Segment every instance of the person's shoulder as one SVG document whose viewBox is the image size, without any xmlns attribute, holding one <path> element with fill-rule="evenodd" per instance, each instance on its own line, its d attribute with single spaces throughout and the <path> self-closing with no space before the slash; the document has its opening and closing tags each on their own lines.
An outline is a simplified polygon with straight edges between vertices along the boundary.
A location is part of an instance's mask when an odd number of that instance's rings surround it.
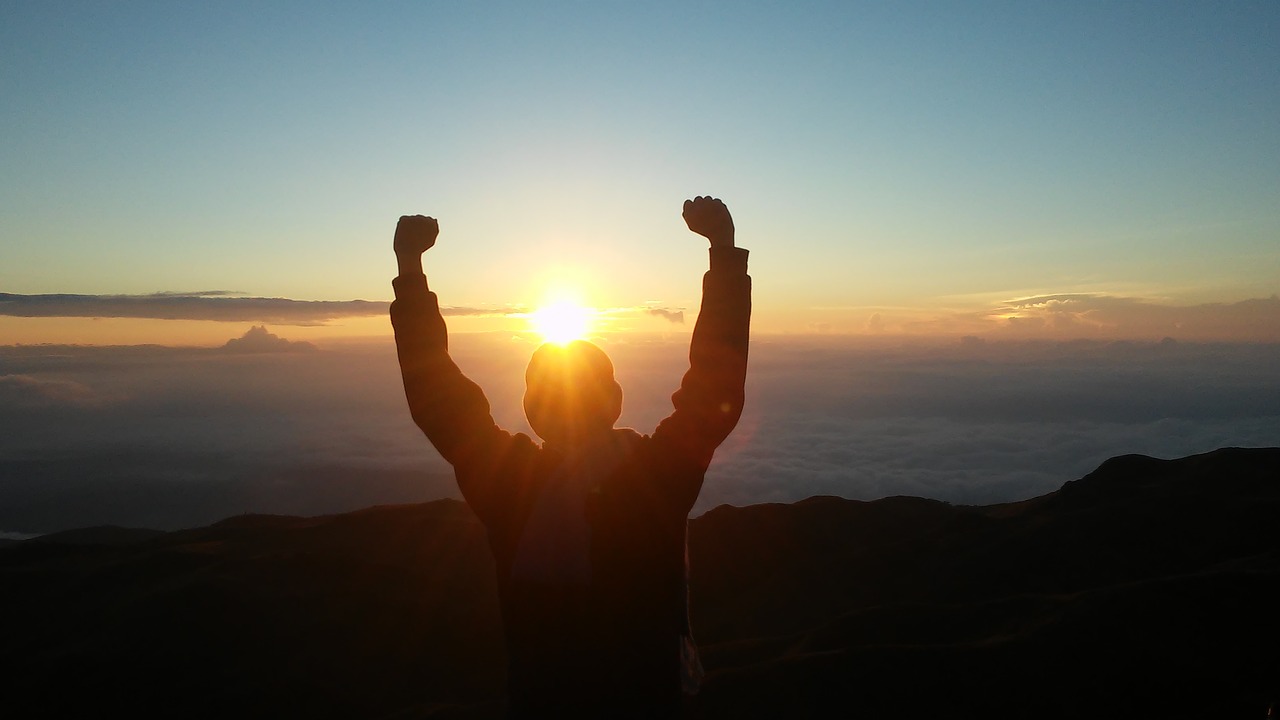
<svg viewBox="0 0 1280 720">
<path fill-rule="evenodd" d="M 616 442 L 623 443 L 630 445 L 636 445 L 641 444 L 651 439 L 650 436 L 642 434 L 632 428 L 627 427 L 623 428 L 614 428 L 613 433 Z"/>
<path fill-rule="evenodd" d="M 633 456 L 647 448 L 651 443 L 651 436 L 642 434 L 631 427 L 613 428 L 613 442 L 618 451 L 625 455 Z"/>
<path fill-rule="evenodd" d="M 526 433 L 521 432 L 511 435 L 508 447 L 508 451 L 510 452 L 535 456 L 541 454 L 543 450 L 542 446 Z"/>
<path fill-rule="evenodd" d="M 468 458 L 470 464 L 492 469 L 504 465 L 509 467 L 511 463 L 527 463 L 544 454 L 544 449 L 526 433 L 510 433 L 494 426 L 492 432 L 486 439 L 475 438 L 476 442 L 469 443 L 471 451 Z"/>
</svg>

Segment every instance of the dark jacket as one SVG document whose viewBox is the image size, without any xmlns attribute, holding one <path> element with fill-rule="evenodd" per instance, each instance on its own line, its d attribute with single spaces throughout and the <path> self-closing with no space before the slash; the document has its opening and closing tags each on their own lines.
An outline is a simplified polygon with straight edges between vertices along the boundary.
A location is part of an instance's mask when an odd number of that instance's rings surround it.
<svg viewBox="0 0 1280 720">
<path fill-rule="evenodd" d="M 681 641 L 688 634 L 685 549 L 687 517 L 698 495 L 714 451 L 733 429 L 742 411 L 749 336 L 750 279 L 746 272 L 747 250 L 735 248 L 711 248 L 711 269 L 704 275 L 702 304 L 691 342 L 690 367 L 673 399 L 674 411 L 648 437 L 629 429 L 614 429 L 612 439 L 624 460 L 586 499 L 591 581 L 582 587 L 545 585 L 512 579 L 512 569 L 525 524 L 540 493 L 562 459 L 524 434 L 510 434 L 495 425 L 482 390 L 463 375 L 448 355 L 446 329 L 435 294 L 428 290 L 424 276 L 397 277 L 391 314 L 406 394 L 413 419 L 455 471 L 463 497 L 485 526 L 494 558 L 509 654 L 509 688 L 513 715 L 662 715 L 679 706 L 681 690 Z"/>
</svg>

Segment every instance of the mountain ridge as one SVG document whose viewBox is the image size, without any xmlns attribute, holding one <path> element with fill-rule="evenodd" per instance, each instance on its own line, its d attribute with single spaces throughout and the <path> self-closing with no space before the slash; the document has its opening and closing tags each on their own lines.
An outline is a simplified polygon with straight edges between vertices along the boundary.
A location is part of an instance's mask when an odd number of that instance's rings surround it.
<svg viewBox="0 0 1280 720">
<path fill-rule="evenodd" d="M 717 507 L 690 521 L 691 615 L 709 676 L 688 717 L 937 717 L 1082 717 L 1133 711 L 1260 718 L 1280 696 L 1280 662 L 1274 649 L 1273 607 L 1280 594 L 1280 448 L 1228 449 L 1172 460 L 1120 455 L 1053 493 L 1015 503 L 970 507 L 905 496 L 868 501 L 816 496 L 796 503 Z M 270 717 L 305 713 L 325 717 L 501 717 L 502 652 L 492 569 L 482 527 L 461 501 L 445 500 L 312 517 L 238 515 L 205 527 L 161 533 L 114 528 L 69 531 L 0 547 L 1 608 L 12 621 L 0 630 L 0 677 L 8 678 L 24 717 L 53 717 L 115 709 L 143 717 Z"/>
</svg>

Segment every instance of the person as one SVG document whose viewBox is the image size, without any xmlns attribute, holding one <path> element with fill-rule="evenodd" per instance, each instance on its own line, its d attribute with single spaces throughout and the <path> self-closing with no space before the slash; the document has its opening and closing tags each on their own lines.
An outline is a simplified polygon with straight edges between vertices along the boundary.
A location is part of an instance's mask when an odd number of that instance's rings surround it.
<svg viewBox="0 0 1280 720">
<path fill-rule="evenodd" d="M 616 425 L 623 400 L 609 357 L 588 341 L 539 346 L 528 364 L 523 405 L 530 426 L 544 443 L 497 428 L 484 394 L 449 358 L 446 325 L 422 269 L 422 254 L 434 245 L 440 229 L 434 217 L 401 216 L 393 240 L 399 268 L 391 314 L 405 392 L 412 418 L 453 469 L 463 497 L 485 527 L 495 566 L 508 655 L 508 714 L 512 718 L 557 717 L 658 718 L 678 714 L 683 693 L 695 691 L 700 669 L 688 622 L 686 526 L 715 450 L 734 428 L 743 409 L 751 303 L 746 249 L 736 248 L 732 215 L 719 199 L 700 196 L 684 203 L 683 216 L 690 230 L 710 240 L 710 268 L 703 278 L 703 299 L 690 344 L 690 366 L 672 400 L 674 410 L 649 436 Z"/>
</svg>

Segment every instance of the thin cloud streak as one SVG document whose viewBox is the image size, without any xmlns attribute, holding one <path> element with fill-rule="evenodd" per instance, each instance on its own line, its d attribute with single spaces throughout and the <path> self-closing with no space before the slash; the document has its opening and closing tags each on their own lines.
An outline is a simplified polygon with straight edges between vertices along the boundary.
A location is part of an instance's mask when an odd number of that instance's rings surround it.
<svg viewBox="0 0 1280 720">
<path fill-rule="evenodd" d="M 343 318 L 387 315 L 390 302 L 358 300 L 338 301 L 306 301 L 284 298 L 238 297 L 240 293 L 223 289 L 189 293 L 167 291 L 138 295 L 45 294 L 35 295 L 0 293 L 0 316 L 32 318 L 52 317 L 97 318 L 121 318 L 264 323 L 295 326 L 319 326 Z M 521 306 L 505 306 L 490 308 L 447 306 L 440 309 L 446 317 L 525 317 L 531 309 Z M 641 313 L 663 318 L 675 324 L 684 324 L 684 310 L 643 306 L 632 308 L 611 308 L 601 314 L 620 316 Z"/>
<path fill-rule="evenodd" d="M 96 295 L 62 294 L 25 295 L 0 293 L 0 315 L 34 318 L 39 317 L 132 318 L 168 320 L 199 320 L 233 322 L 261 322 L 286 325 L 318 325 L 341 318 L 379 315 L 387 312 L 388 303 L 359 300 L 341 301 L 303 301 L 281 298 L 233 297 L 230 291 L 212 291 L 198 294 L 160 293 L 144 295 Z"/>
<path fill-rule="evenodd" d="M 1113 336 L 1141 337 L 1159 335 L 1189 339 L 1204 339 L 1253 335 L 1260 339 L 1280 338 L 1280 296 L 1229 303 L 1211 303 L 1188 306 L 1162 305 L 1141 298 L 1090 294 L 1059 294 L 1025 298 L 1007 303 L 995 312 L 1008 316 L 1010 323 L 1030 323 L 1039 328 L 1056 331 L 1081 330 Z"/>
<path fill-rule="evenodd" d="M 941 336 L 971 335 L 1002 339 L 1047 339 L 1158 340 L 1165 337 L 1189 341 L 1280 342 L 1280 297 L 1254 298 L 1231 303 L 1208 303 L 1192 305 L 1171 305 L 1147 298 L 1096 293 L 1059 293 L 1012 299 L 976 310 L 958 310 L 927 315 L 917 312 L 868 309 L 872 313 L 865 323 L 872 331 Z"/>
</svg>

